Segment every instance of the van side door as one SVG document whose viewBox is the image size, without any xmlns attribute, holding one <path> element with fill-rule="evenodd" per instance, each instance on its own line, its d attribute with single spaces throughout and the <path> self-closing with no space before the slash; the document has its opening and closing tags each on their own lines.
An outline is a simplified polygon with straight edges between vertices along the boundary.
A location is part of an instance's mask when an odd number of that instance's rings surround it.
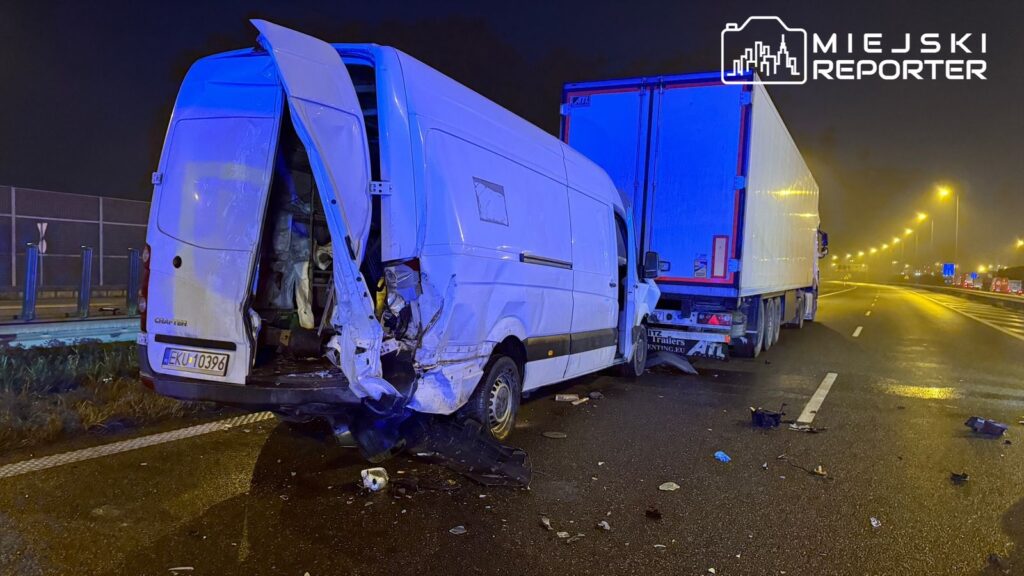
<svg viewBox="0 0 1024 576">
<path fill-rule="evenodd" d="M 610 365 L 614 360 L 617 342 L 618 286 L 616 234 L 612 207 L 577 190 L 569 188 L 569 205 L 572 241 L 573 285 L 573 305 L 570 340 L 570 355 L 565 376 L 570 377 L 595 371 Z"/>
</svg>

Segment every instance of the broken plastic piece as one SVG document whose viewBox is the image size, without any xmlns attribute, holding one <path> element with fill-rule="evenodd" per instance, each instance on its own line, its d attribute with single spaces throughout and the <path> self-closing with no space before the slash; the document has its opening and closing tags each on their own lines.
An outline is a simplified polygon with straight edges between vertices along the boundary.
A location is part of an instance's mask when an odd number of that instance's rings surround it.
<svg viewBox="0 0 1024 576">
<path fill-rule="evenodd" d="M 718 451 L 714 453 L 715 459 L 721 462 L 726 463 L 730 462 L 731 458 L 723 451 Z"/>
<path fill-rule="evenodd" d="M 570 403 L 574 406 L 577 406 L 581 404 L 585 403 L 589 401 L 589 398 L 585 397 L 576 400 Z"/>
<path fill-rule="evenodd" d="M 387 486 L 389 477 L 386 469 L 379 467 L 362 469 L 361 474 L 362 482 L 364 487 L 374 492 L 380 491 Z"/>
<path fill-rule="evenodd" d="M 971 428 L 974 432 L 985 435 L 995 437 L 1001 436 L 1007 429 L 1007 425 L 991 420 L 972 415 L 964 424 Z"/>
<path fill-rule="evenodd" d="M 542 435 L 547 438 L 554 439 L 563 439 L 567 438 L 567 434 L 562 432 L 552 431 L 544 432 L 543 431 Z"/>
<path fill-rule="evenodd" d="M 607 531 L 611 530 L 610 524 L 605 520 L 601 520 L 601 521 L 597 523 L 597 528 Z"/>
<path fill-rule="evenodd" d="M 871 525 L 874 529 L 878 529 L 880 528 L 882 524 L 880 520 L 875 517 L 871 517 L 870 520 Z"/>
<path fill-rule="evenodd" d="M 657 351 L 648 358 L 646 365 L 648 369 L 662 364 L 666 364 L 679 370 L 684 373 L 692 375 L 698 375 L 697 371 L 685 357 L 676 353 L 664 351 Z"/>
<path fill-rule="evenodd" d="M 411 419 L 405 429 L 406 435 L 409 440 L 410 451 L 417 454 L 430 454 L 430 458 L 483 485 L 494 486 L 528 487 L 532 476 L 532 467 L 525 451 L 504 445 L 483 433 L 480 423 L 470 419 L 460 422 L 450 418 L 422 417 Z"/>
<path fill-rule="evenodd" d="M 778 411 L 767 410 L 759 407 L 757 408 L 751 407 L 751 422 L 754 427 L 763 428 L 776 428 L 781 424 L 782 418 L 786 413 L 782 411 L 786 405 L 784 403 Z"/>
<path fill-rule="evenodd" d="M 461 535 L 467 533 L 467 529 L 463 525 L 459 525 L 450 529 L 449 532 L 454 535 Z"/>
<path fill-rule="evenodd" d="M 659 490 L 664 491 L 676 491 L 681 487 L 677 483 L 669 481 L 664 483 L 659 486 Z"/>
<path fill-rule="evenodd" d="M 580 399 L 578 394 L 559 393 L 561 394 L 556 394 L 555 399 L 556 402 L 574 402 Z"/>
<path fill-rule="evenodd" d="M 548 531 L 553 531 L 553 527 L 552 527 L 550 519 L 545 516 L 542 516 L 540 520 L 541 525 Z"/>
</svg>

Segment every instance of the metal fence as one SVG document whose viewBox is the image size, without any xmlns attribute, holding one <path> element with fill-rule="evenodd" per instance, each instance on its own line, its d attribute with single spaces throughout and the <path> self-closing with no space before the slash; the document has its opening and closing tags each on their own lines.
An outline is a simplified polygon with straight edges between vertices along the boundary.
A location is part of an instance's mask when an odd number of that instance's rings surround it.
<svg viewBox="0 0 1024 576">
<path fill-rule="evenodd" d="M 44 288 L 78 288 L 82 275 L 82 246 L 92 248 L 92 286 L 124 289 L 128 284 L 129 249 L 141 250 L 145 243 L 149 209 L 149 202 L 39 190 L 10 186 L 0 186 L 0 290 L 19 290 L 24 282 L 27 244 L 36 244 L 40 252 L 39 287 Z"/>
</svg>

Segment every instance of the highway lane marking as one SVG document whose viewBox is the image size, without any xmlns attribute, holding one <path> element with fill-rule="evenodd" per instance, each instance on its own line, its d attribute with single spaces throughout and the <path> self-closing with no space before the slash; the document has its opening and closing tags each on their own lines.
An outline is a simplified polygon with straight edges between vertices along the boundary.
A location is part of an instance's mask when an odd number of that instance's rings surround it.
<svg viewBox="0 0 1024 576">
<path fill-rule="evenodd" d="M 853 290 L 858 289 L 858 285 L 853 287 L 842 290 L 834 292 L 830 292 L 825 294 L 820 294 L 817 298 L 822 298 L 839 294 Z"/>
<path fill-rule="evenodd" d="M 966 310 L 973 306 L 983 306 L 968 302 L 958 302 L 957 305 L 953 305 L 915 291 L 905 290 L 909 293 L 934 303 L 985 325 L 1019 340 L 1024 341 L 1024 334 L 998 324 Z M 1009 318 L 1014 319 L 1010 311 L 1006 311 Z M 992 314 L 990 310 L 985 313 Z"/>
<path fill-rule="evenodd" d="M 854 331 L 852 335 L 853 338 L 858 338 L 862 331 L 863 327 L 864 326 L 858 326 Z"/>
<path fill-rule="evenodd" d="M 108 456 L 142 448 L 221 431 L 274 418 L 271 412 L 259 412 L 174 430 L 77 450 L 23 461 L 0 466 L 0 479 L 13 477 L 32 472 L 44 470 L 67 464 Z"/>
<path fill-rule="evenodd" d="M 870 310 L 868 310 L 865 314 L 865 316 L 871 316 L 872 311 Z"/>
<path fill-rule="evenodd" d="M 828 372 L 815 392 L 810 399 L 796 422 L 797 425 L 805 424 L 810 424 L 813 420 L 835 381 L 838 375 L 833 372 Z"/>
</svg>

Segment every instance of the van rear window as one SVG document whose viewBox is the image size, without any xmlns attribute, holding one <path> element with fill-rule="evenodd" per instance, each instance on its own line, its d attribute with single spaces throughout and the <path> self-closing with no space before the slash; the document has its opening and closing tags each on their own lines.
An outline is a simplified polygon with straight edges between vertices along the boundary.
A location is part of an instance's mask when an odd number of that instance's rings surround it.
<svg viewBox="0 0 1024 576">
<path fill-rule="evenodd" d="M 276 142 L 275 118 L 205 118 L 179 120 L 174 126 L 164 167 L 160 190 L 158 224 L 161 231 L 187 243 L 204 248 L 230 250 L 252 250 L 259 239 L 263 207 L 269 186 L 271 171 L 270 159 Z"/>
</svg>

